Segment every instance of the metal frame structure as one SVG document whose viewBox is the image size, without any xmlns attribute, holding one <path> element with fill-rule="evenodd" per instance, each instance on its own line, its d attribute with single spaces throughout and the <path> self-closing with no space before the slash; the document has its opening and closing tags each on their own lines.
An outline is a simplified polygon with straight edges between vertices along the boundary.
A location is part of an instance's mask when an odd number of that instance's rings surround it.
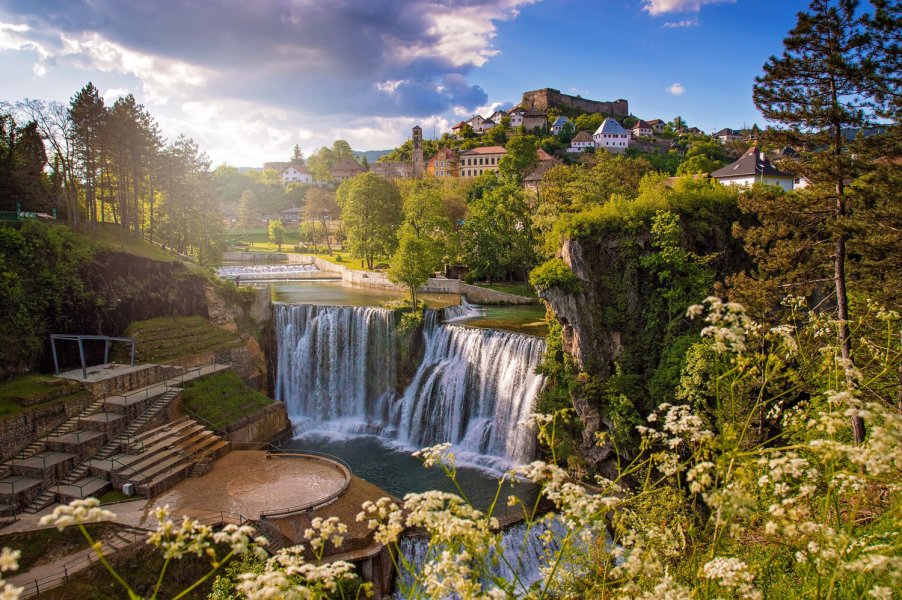
<svg viewBox="0 0 902 600">
<path fill-rule="evenodd" d="M 109 351 L 112 342 L 129 342 L 131 345 L 131 366 L 135 367 L 136 342 L 134 338 L 120 337 L 114 337 L 98 335 L 56 334 L 50 334 L 51 346 L 54 365 L 56 375 L 60 374 L 56 345 L 56 340 L 65 341 L 74 341 L 78 344 L 81 368 L 82 369 L 83 379 L 87 379 L 87 368 L 83 344 L 84 341 L 102 341 L 105 343 L 104 354 L 104 364 L 109 363 Z"/>
</svg>

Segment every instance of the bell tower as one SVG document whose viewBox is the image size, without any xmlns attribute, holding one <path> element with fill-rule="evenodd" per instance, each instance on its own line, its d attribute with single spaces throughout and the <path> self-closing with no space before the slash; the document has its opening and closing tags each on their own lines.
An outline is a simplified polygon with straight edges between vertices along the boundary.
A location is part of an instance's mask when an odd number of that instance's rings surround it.
<svg viewBox="0 0 902 600">
<path fill-rule="evenodd" d="M 424 157 L 422 130 L 420 126 L 414 126 L 412 132 L 412 143 L 413 149 L 412 153 L 413 167 L 413 176 L 416 178 L 422 178 L 425 172 Z"/>
</svg>

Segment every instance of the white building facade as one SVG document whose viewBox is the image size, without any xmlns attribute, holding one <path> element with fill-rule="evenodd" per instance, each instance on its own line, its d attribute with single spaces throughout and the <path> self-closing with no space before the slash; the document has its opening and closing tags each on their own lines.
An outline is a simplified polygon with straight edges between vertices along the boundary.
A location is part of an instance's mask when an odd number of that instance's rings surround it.
<svg viewBox="0 0 902 600">
<path fill-rule="evenodd" d="M 625 129 L 614 119 L 607 118 L 596 131 L 593 136 L 594 143 L 596 148 L 604 148 L 611 152 L 618 153 L 624 152 L 628 149 L 631 136 L 630 132 Z"/>
</svg>

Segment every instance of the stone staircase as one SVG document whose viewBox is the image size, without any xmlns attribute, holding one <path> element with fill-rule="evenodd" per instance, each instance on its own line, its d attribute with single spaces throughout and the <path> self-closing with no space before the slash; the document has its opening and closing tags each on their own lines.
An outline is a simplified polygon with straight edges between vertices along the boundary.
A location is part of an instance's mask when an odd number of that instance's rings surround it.
<svg viewBox="0 0 902 600">
<path fill-rule="evenodd" d="M 179 420 L 148 431 L 129 442 L 120 453 L 89 461 L 92 478 L 107 479 L 116 488 L 120 490 L 125 483 L 132 483 L 138 492 L 148 497 L 156 495 L 188 476 L 197 463 L 215 459 L 230 450 L 230 443 L 198 423 L 188 418 Z"/>
<path fill-rule="evenodd" d="M 176 377 L 154 383 L 126 394 L 105 396 L 92 401 L 55 429 L 23 449 L 12 459 L 0 465 L 0 507 L 14 515 L 20 510 L 34 514 L 56 502 L 100 494 L 111 485 L 120 488 L 123 481 L 111 480 L 108 475 L 94 473 L 92 460 L 119 460 L 118 455 L 130 457 L 143 450 L 134 446 L 145 441 L 142 432 L 163 420 L 158 417 L 180 393 L 179 386 L 188 381 L 228 369 L 226 365 L 213 364 L 182 372 Z M 142 494 L 165 489 L 190 473 L 203 474 L 203 467 L 192 468 L 194 462 L 211 460 L 228 450 L 228 443 L 208 431 L 208 437 L 197 435 L 190 439 L 171 442 L 176 455 L 153 464 L 140 464 L 131 481 Z M 129 458 L 126 462 L 130 468 L 135 467 Z"/>
<path fill-rule="evenodd" d="M 155 400 L 151 405 L 129 424 L 127 428 L 116 437 L 101 448 L 91 458 L 82 462 L 68 474 L 66 478 L 57 485 L 51 487 L 27 507 L 23 511 L 32 514 L 40 511 L 56 501 L 57 496 L 68 498 L 85 498 L 105 491 L 110 486 L 107 480 L 95 477 L 89 475 L 91 460 L 98 459 L 106 459 L 116 454 L 119 450 L 146 429 L 148 423 L 178 397 L 180 390 L 176 389 L 169 389 Z"/>
</svg>

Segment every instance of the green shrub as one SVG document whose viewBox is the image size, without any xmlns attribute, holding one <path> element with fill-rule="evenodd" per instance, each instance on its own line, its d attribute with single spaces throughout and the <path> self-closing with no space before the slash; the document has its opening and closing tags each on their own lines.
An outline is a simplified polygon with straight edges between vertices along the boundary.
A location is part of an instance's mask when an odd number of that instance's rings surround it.
<svg viewBox="0 0 902 600">
<path fill-rule="evenodd" d="M 556 287 L 567 293 L 576 293 L 582 290 L 582 282 L 561 259 L 555 258 L 545 262 L 532 270 L 530 274 L 529 281 L 539 292 L 543 292 L 553 287 Z"/>
</svg>

